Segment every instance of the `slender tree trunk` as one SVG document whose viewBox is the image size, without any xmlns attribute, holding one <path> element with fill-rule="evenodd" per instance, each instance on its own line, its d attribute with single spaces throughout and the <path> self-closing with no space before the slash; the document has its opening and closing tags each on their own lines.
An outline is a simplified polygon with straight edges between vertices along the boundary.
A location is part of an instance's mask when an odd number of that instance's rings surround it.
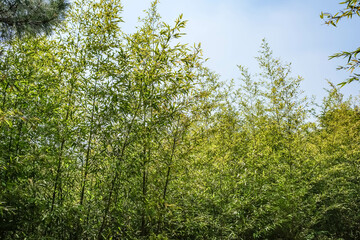
<svg viewBox="0 0 360 240">
<path fill-rule="evenodd" d="M 57 167 L 55 180 L 53 192 L 52 197 L 51 212 L 53 211 L 55 203 L 57 188 L 58 190 L 59 181 L 61 177 L 61 173 L 62 159 L 62 155 L 65 143 L 65 139 L 63 138 L 61 142 L 60 150 L 59 154 Z"/>
<path fill-rule="evenodd" d="M 116 194 L 117 190 L 115 187 L 120 174 L 119 167 L 120 163 L 123 161 L 125 154 L 126 147 L 128 146 L 129 142 L 130 135 L 132 130 L 135 119 L 137 117 L 137 113 L 140 108 L 140 104 L 138 104 L 137 108 L 128 128 L 128 130 L 122 146 L 121 149 L 119 156 L 117 156 L 117 166 L 115 170 L 115 174 L 111 182 L 110 187 L 109 193 L 107 199 L 104 211 L 104 214 L 102 218 L 102 222 L 100 228 L 98 232 L 98 237 L 97 237 L 99 240 L 103 239 L 102 234 L 106 224 L 106 220 L 110 209 L 112 197 L 115 193 Z"/>
<path fill-rule="evenodd" d="M 55 179 L 53 192 L 52 196 L 51 211 L 52 212 L 54 208 L 56 196 L 57 191 L 59 187 L 61 177 L 62 163 L 63 153 L 66 141 L 66 137 L 67 131 L 63 131 L 63 134 L 61 142 L 59 151 L 58 160 L 57 166 Z M 68 108 L 66 112 L 65 118 L 62 125 L 66 125 L 69 118 L 70 112 L 71 100 L 73 92 L 73 85 L 72 83 L 68 98 L 68 102 L 67 107 Z"/>
<path fill-rule="evenodd" d="M 147 235 L 146 220 L 146 211 L 147 205 L 146 201 L 147 195 L 147 165 L 146 158 L 147 150 L 146 143 L 143 150 L 143 157 L 142 182 L 142 202 L 143 206 L 141 220 L 141 236 L 145 236 Z"/>
</svg>

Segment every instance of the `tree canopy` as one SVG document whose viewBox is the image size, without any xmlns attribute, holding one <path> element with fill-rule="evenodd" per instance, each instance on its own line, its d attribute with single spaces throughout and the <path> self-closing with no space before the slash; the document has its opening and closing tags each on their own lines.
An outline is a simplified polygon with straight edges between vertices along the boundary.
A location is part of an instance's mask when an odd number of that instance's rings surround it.
<svg viewBox="0 0 360 240">
<path fill-rule="evenodd" d="M 337 86 L 330 84 L 327 97 L 317 106 L 301 90 L 302 77 L 293 74 L 291 64 L 283 61 L 274 54 L 266 40 L 262 42 L 257 56 L 258 72 L 252 73 L 244 66 L 238 66 L 238 80 L 222 82 L 218 75 L 205 67 L 200 44 L 189 45 L 182 42 L 187 23 L 181 14 L 173 23 L 164 22 L 158 12 L 158 1 L 153 2 L 133 33 L 125 33 L 122 29 L 122 6 L 118 0 L 77 0 L 72 3 L 72 8 L 63 24 L 53 36 L 26 36 L 7 42 L 11 46 L 4 49 L 0 64 L 0 239 L 163 239 L 238 239 L 345 240 L 360 239 L 360 156 L 359 143 L 360 119 L 358 99 L 345 99 Z M 319 112 L 312 111 L 315 106 L 320 107 Z"/>
<path fill-rule="evenodd" d="M 49 0 L 51 1 L 43 0 L 2 0 L 0 3 L 0 31 L 2 39 L 9 39 L 16 35 L 18 36 L 22 36 L 26 33 L 34 34 L 45 33 L 49 33 L 54 25 L 56 25 L 64 19 L 65 12 L 69 4 L 66 0 Z"/>
</svg>

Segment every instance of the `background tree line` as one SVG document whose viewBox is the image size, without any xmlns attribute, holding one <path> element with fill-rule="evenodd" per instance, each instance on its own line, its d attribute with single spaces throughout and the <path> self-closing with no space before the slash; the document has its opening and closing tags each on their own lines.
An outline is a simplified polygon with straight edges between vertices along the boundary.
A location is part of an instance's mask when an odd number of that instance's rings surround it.
<svg viewBox="0 0 360 240">
<path fill-rule="evenodd" d="M 156 9 L 157 1 L 153 2 L 141 24 L 133 35 L 121 31 L 121 4 L 117 0 L 79 1 L 74 1 L 65 21 L 57 27 L 53 35 L 33 37 L 27 34 L 1 42 L 0 81 L 0 239 L 360 239 L 360 205 L 359 142 L 360 116 L 358 99 L 344 99 L 337 87 L 332 85 L 318 112 L 313 113 L 314 103 L 305 97 L 300 88 L 301 77 L 292 78 L 291 67 L 274 56 L 265 40 L 260 47 L 258 59 L 260 73 L 252 74 L 244 66 L 239 66 L 239 83 L 223 83 L 217 75 L 205 67 L 200 45 L 191 47 L 180 42 L 186 23 L 181 16 L 172 24 L 163 23 Z"/>
</svg>

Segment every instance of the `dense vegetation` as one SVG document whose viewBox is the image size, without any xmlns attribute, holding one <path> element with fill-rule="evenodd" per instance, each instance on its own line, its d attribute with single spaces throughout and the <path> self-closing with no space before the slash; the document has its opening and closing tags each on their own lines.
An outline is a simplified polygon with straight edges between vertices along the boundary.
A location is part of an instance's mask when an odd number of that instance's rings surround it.
<svg viewBox="0 0 360 240">
<path fill-rule="evenodd" d="M 60 24 L 64 16 L 69 4 L 66 0 L 1 0 L 0 5 L 0 40 L 9 40 L 16 36 L 19 37 L 23 36 L 27 34 L 36 35 L 43 33 L 49 34 L 54 26 Z"/>
<path fill-rule="evenodd" d="M 262 73 L 252 75 L 245 67 L 239 66 L 239 82 L 226 84 L 219 81 L 218 76 L 204 67 L 200 46 L 189 47 L 179 41 L 186 23 L 180 16 L 172 26 L 162 22 L 156 10 L 155 1 L 135 33 L 127 34 L 121 31 L 121 5 L 115 0 L 74 2 L 66 22 L 50 37 L 26 37 L 1 43 L 2 52 L 0 64 L 0 239 L 356 239 L 360 239 L 360 152 L 359 145 L 360 115 L 357 100 L 344 99 L 338 89 L 332 85 L 318 112 L 314 114 L 315 105 L 304 96 L 300 88 L 301 77 L 292 78 L 290 66 L 274 57 L 267 43 L 263 41 L 257 59 Z"/>
</svg>

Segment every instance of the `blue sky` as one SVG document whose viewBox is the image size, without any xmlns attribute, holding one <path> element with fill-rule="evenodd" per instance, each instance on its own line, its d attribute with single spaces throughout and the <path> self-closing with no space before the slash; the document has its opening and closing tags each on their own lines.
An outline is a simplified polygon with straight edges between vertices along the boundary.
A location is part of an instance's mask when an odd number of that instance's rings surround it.
<svg viewBox="0 0 360 240">
<path fill-rule="evenodd" d="M 161 0 L 158 9 L 160 14 L 166 23 L 172 23 L 182 12 L 185 19 L 189 20 L 185 31 L 187 35 L 181 41 L 191 43 L 197 43 L 201 42 L 205 57 L 209 59 L 207 66 L 220 75 L 222 80 L 231 79 L 237 79 L 240 75 L 236 66 L 241 65 L 248 67 L 251 72 L 257 72 L 257 64 L 254 57 L 258 55 L 261 39 L 265 38 L 276 56 L 281 58 L 285 62 L 292 62 L 293 76 L 301 75 L 304 79 L 302 88 L 307 96 L 315 95 L 319 102 L 326 94 L 323 89 L 328 87 L 326 79 L 338 83 L 346 79 L 350 74 L 345 71 L 337 71 L 336 67 L 343 64 L 346 60 L 338 59 L 329 61 L 328 56 L 342 50 L 353 50 L 360 45 L 360 18 L 356 17 L 351 20 L 343 20 L 336 28 L 325 25 L 319 16 L 321 11 L 334 13 L 344 7 L 338 3 L 342 0 L 221 0 Z M 139 16 L 144 16 L 143 10 L 150 6 L 150 0 L 123 0 L 124 9 L 123 16 L 125 23 L 122 28 L 127 32 L 133 32 Z M 360 88 L 359 83 L 353 83 L 341 89 L 345 95 L 358 95 Z"/>
</svg>

